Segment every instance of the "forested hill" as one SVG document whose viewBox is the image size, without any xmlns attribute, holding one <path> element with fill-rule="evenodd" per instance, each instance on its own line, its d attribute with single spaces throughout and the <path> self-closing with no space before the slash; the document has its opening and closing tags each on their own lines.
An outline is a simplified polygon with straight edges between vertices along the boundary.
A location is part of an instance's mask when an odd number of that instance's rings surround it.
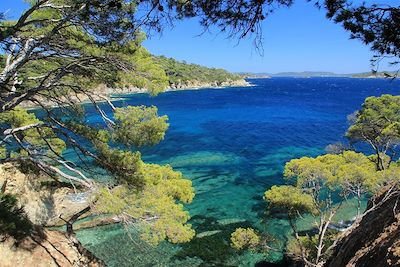
<svg viewBox="0 0 400 267">
<path fill-rule="evenodd" d="M 172 58 L 168 58 L 164 56 L 153 56 L 155 63 L 159 65 L 165 72 L 168 77 L 171 89 L 176 89 L 190 87 L 200 87 L 209 85 L 210 86 L 227 86 L 236 84 L 242 82 L 243 80 L 241 76 L 236 74 L 233 74 L 223 69 L 213 68 L 204 67 L 197 64 L 192 64 L 178 61 Z"/>
</svg>

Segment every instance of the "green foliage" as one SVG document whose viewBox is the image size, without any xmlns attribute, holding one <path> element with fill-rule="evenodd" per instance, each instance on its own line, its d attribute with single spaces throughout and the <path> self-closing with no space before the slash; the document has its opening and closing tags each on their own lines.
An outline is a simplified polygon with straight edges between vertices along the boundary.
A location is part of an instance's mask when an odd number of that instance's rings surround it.
<svg viewBox="0 0 400 267">
<path fill-rule="evenodd" d="M 300 259 L 301 260 L 302 253 L 301 248 L 302 248 L 307 257 L 311 262 L 315 260 L 316 258 L 316 249 L 315 249 L 318 244 L 318 235 L 305 235 L 303 236 L 299 236 L 299 240 L 294 239 L 290 239 L 286 247 L 286 249 L 287 253 L 291 254 L 295 257 Z M 323 250 L 323 253 L 325 253 L 328 247 L 334 242 L 335 238 L 337 238 L 337 234 L 329 232 L 324 239 L 324 243 L 326 244 Z"/>
<path fill-rule="evenodd" d="M 154 145 L 163 140 L 166 131 L 168 127 L 167 121 L 169 117 L 165 116 L 158 117 L 157 108 L 153 106 L 152 107 L 138 106 L 134 107 L 130 106 L 125 108 L 117 108 L 114 115 L 117 126 L 116 126 L 113 134 L 114 140 L 128 146 L 132 146 L 141 147 L 147 145 Z"/>
<path fill-rule="evenodd" d="M 320 158 L 303 157 L 299 159 L 294 159 L 287 163 L 286 163 L 284 171 L 284 176 L 288 179 L 296 178 L 296 186 L 300 188 L 309 186 L 311 184 L 319 184 L 324 183 L 331 174 L 328 168 L 326 168 L 327 165 L 321 162 Z"/>
<path fill-rule="evenodd" d="M 25 126 L 31 123 L 43 124 L 34 117 L 14 108 L 24 101 L 40 101 L 44 99 L 55 101 L 60 106 L 77 104 L 70 95 L 86 95 L 90 93 L 90 89 L 102 84 L 113 87 L 134 86 L 147 88 L 154 96 L 167 86 L 167 82 L 178 84 L 196 80 L 202 82 L 222 82 L 239 78 L 222 70 L 207 69 L 194 65 L 183 64 L 161 57 L 154 62 L 147 50 L 140 46 L 145 36 L 137 29 L 149 27 L 160 31 L 164 17 L 170 19 L 171 13 L 177 18 L 202 16 L 201 23 L 207 27 L 215 23 L 224 30 L 231 29 L 231 35 L 238 34 L 242 37 L 258 29 L 258 23 L 273 11 L 275 6 L 290 6 L 294 1 L 268 1 L 268 6 L 262 1 L 217 1 L 130 1 L 111 0 L 97 1 L 55 0 L 50 3 L 60 5 L 56 8 L 47 6 L 48 1 L 30 1 L 32 13 L 20 23 L 4 21 L 4 14 L 0 16 L 0 39 L 3 45 L 2 51 L 11 52 L 14 60 L 22 58 L 13 71 L 5 71 L 1 78 L 2 95 L 0 103 L 3 113 L 1 123 L 12 127 Z M 91 155 L 100 166 L 104 168 L 116 178 L 115 188 L 101 190 L 97 203 L 99 212 L 123 214 L 143 224 L 144 237 L 152 243 L 157 243 L 166 238 L 173 242 L 185 242 L 195 234 L 186 223 L 189 217 L 179 202 L 190 202 L 193 197 L 193 190 L 189 181 L 183 179 L 169 167 L 143 164 L 139 153 L 120 149 L 121 145 L 135 146 L 152 145 L 162 140 L 167 127 L 166 118 L 158 117 L 154 109 L 138 108 L 117 110 L 116 117 L 117 123 L 113 129 L 105 130 L 94 129 L 85 125 L 75 126 L 83 121 L 76 119 L 74 129 L 62 129 L 75 136 L 80 134 L 91 142 L 92 146 L 81 148 L 84 155 Z M 343 156 L 345 167 L 335 163 L 336 158 L 303 159 L 288 165 L 285 173 L 287 177 L 296 179 L 296 187 L 275 187 L 266 197 L 285 207 L 311 211 L 310 197 L 319 204 L 321 187 L 326 187 L 330 190 L 346 182 L 368 185 L 367 171 L 366 167 L 352 168 Z M 387 29 L 395 30 L 399 27 L 388 27 L 382 30 L 382 25 L 394 25 L 385 13 L 392 14 L 392 10 L 373 9 L 366 13 L 363 5 L 360 10 L 348 10 L 342 7 L 346 1 L 330 1 L 326 5 L 329 11 L 328 16 L 346 24 L 345 28 L 351 30 L 356 37 L 374 45 L 373 49 L 382 54 L 396 54 L 398 36 Z M 45 156 L 55 157 L 65 149 L 65 143 L 55 135 L 50 126 L 43 125 L 18 132 L 14 138 L 15 142 L 8 147 L 1 146 L 1 157 L 30 157 L 37 160 L 37 151 L 42 161 Z M 378 109 L 389 107 L 389 112 L 367 112 L 365 118 L 377 116 L 379 137 L 370 136 L 367 141 L 376 141 L 385 148 L 398 142 L 398 99 L 394 105 L 385 103 Z M 140 4 L 153 11 L 141 19 L 134 15 Z M 377 155 L 378 169 L 383 169 L 381 157 L 387 152 L 378 147 Z M 295 201 L 289 201 L 283 194 L 284 188 L 294 193 Z M 357 126 L 349 130 L 349 137 L 357 140 Z M 16 147 L 16 143 L 24 145 L 25 149 L 17 151 L 6 151 Z M 378 26 L 372 18 L 384 19 L 384 23 Z M 373 21 L 373 28 L 368 28 L 365 17 Z M 363 122 L 362 110 L 355 125 Z M 1 55 L 0 66 L 5 67 L 5 57 Z M 387 118 L 390 122 L 389 126 L 379 121 Z M 44 122 L 50 124 L 53 114 Z M 301 200 L 306 200 L 306 204 L 299 205 Z M 59 130 L 64 126 L 56 124 Z M 376 123 L 373 119 L 370 124 Z"/>
<path fill-rule="evenodd" d="M 347 136 L 353 140 L 357 141 L 362 140 L 372 140 L 377 143 L 382 142 L 387 139 L 399 140 L 400 108 L 400 96 L 383 95 L 379 97 L 370 97 L 366 98 L 361 110 L 357 112 L 355 123 L 348 129 Z"/>
<path fill-rule="evenodd" d="M 105 143 L 98 142 L 94 144 L 98 155 L 96 162 L 97 164 L 109 172 L 115 179 L 118 183 L 127 185 L 129 187 L 140 188 L 144 186 L 144 183 L 142 171 L 143 164 L 140 152 L 135 152 L 111 148 Z"/>
<path fill-rule="evenodd" d="M 227 81 L 232 81 L 242 79 L 239 75 L 232 74 L 222 69 L 209 68 L 205 67 L 195 64 L 189 64 L 185 62 L 180 62 L 173 59 L 162 56 L 154 57 L 155 62 L 161 66 L 167 74 L 170 84 L 181 84 L 185 85 L 189 82 L 195 81 L 208 83 L 215 82 L 219 85 Z"/>
<path fill-rule="evenodd" d="M 93 153 L 94 163 L 106 171 L 114 180 L 109 189 L 101 185 L 95 206 L 98 213 L 111 213 L 122 216 L 127 224 L 131 223 L 141 230 L 143 239 L 154 245 L 166 239 L 174 243 L 187 242 L 194 237 L 194 231 L 187 222 L 191 216 L 184 210 L 183 203 L 190 203 L 195 195 L 191 181 L 183 178 L 181 173 L 173 171 L 171 167 L 147 164 L 142 161 L 140 152 L 121 148 L 139 147 L 157 144 L 162 140 L 168 127 L 167 116 L 158 116 L 156 107 L 127 107 L 115 109 L 114 115 L 115 123 L 106 127 L 90 126 L 85 123 L 84 110 L 67 101 L 69 106 L 61 109 L 62 118 L 52 115 L 68 129 L 68 137 L 88 140 L 81 146 L 85 154 Z M 73 71 L 74 75 L 65 75 L 59 82 L 67 86 L 59 86 L 56 90 L 42 91 L 42 95 L 62 103 L 73 93 L 80 93 L 80 87 L 92 88 L 104 82 L 111 86 L 135 86 L 148 88 L 155 95 L 167 86 L 167 80 L 164 71 L 153 63 L 151 56 L 140 44 L 141 40 L 121 46 L 116 44 L 100 45 L 92 40 L 89 36 L 78 28 L 63 29 L 63 43 L 67 43 L 70 49 L 89 57 L 115 57 L 127 64 L 135 65 L 134 71 L 120 72 L 115 77 L 108 73 L 116 73 L 108 64 L 100 68 L 91 67 Z M 52 119 L 42 122 L 31 113 L 18 108 L 0 114 L 0 124 L 13 129 L 23 126 L 37 124 L 41 127 L 33 127 L 17 133 L 20 141 L 29 148 L 36 147 L 35 151 L 40 153 L 44 156 L 39 158 L 37 153 L 33 155 L 35 159 L 57 167 L 57 158 L 66 149 L 66 143 L 58 137 L 51 127 Z M 51 59 L 31 61 L 21 69 L 20 78 L 24 79 L 29 76 L 39 76 L 45 73 L 55 72 L 74 59 L 67 58 L 62 60 Z M 1 147 L 1 156 L 18 158 L 31 157 L 27 151 L 19 149 L 18 146 Z M 38 86 L 40 82 L 33 79 L 23 83 L 17 90 L 22 92 Z M 38 16 L 51 17 L 51 14 L 38 14 Z M 37 31 L 43 33 L 48 29 L 44 28 Z"/>
<path fill-rule="evenodd" d="M 142 238 L 150 243 L 155 245 L 165 239 L 173 243 L 187 242 L 193 238 L 195 232 L 187 222 L 190 218 L 188 212 L 184 210 L 183 205 L 177 202 L 190 203 L 194 197 L 194 193 L 191 181 L 183 178 L 181 173 L 172 170 L 170 166 L 162 166 L 154 164 L 144 164 L 143 169 L 143 174 L 146 184 L 143 189 L 139 191 L 123 186 L 118 186 L 112 189 L 103 188 L 99 193 L 95 207 L 96 211 L 100 213 L 110 213 L 117 214 L 121 216 L 127 216 L 129 220 L 133 220 L 139 226 L 142 231 Z"/>
<path fill-rule="evenodd" d="M 288 214 L 290 226 L 295 233 L 295 239 L 290 241 L 287 245 L 287 251 L 302 260 L 314 263 L 318 265 L 325 256 L 326 250 L 332 243 L 335 238 L 335 233 L 331 233 L 328 228 L 334 217 L 341 206 L 341 203 L 345 201 L 349 195 L 357 198 L 358 203 L 357 214 L 360 215 L 361 199 L 362 195 L 366 193 L 372 193 L 376 191 L 381 187 L 385 180 L 396 179 L 393 174 L 388 172 L 382 173 L 377 171 L 373 162 L 370 158 L 361 153 L 357 153 L 353 151 L 345 151 L 340 154 L 328 154 L 316 157 L 316 158 L 304 157 L 292 160 L 285 165 L 284 175 L 286 179 L 292 182 L 294 186 L 288 185 L 274 186 L 269 190 L 265 192 L 264 199 L 268 202 L 270 207 L 283 209 Z M 317 234 L 310 236 L 299 236 L 296 227 L 296 223 L 294 219 L 299 217 L 304 213 L 309 213 L 313 215 Z M 333 194 L 336 198 L 334 202 Z"/>
<path fill-rule="evenodd" d="M 352 151 L 344 151 L 343 153 L 335 155 L 329 154 L 314 158 L 306 157 L 292 160 L 285 165 L 284 176 L 289 179 L 295 179 L 297 187 L 307 189 L 319 190 L 324 187 L 332 190 L 339 189 L 346 194 L 350 193 L 354 193 L 355 188 L 358 186 L 363 193 L 367 191 L 373 192 L 379 184 L 379 178 L 374 165 L 370 158 L 361 153 L 357 153 Z"/>
<path fill-rule="evenodd" d="M 400 96 L 394 96 L 385 94 L 379 97 L 367 97 L 361 109 L 356 113 L 354 123 L 349 128 L 346 135 L 352 142 L 357 142 L 361 141 L 366 142 L 373 148 L 377 158 L 376 164 L 378 169 L 381 170 L 387 167 L 383 162 L 382 158 L 389 153 L 392 153 L 394 146 L 400 142 Z"/>
<path fill-rule="evenodd" d="M 240 222 L 230 222 L 226 223 L 221 221 L 214 217 L 210 217 L 206 215 L 196 215 L 191 218 L 191 221 L 196 227 L 197 236 L 193 238 L 190 242 L 180 245 L 180 249 L 177 253 L 175 257 L 180 260 L 183 260 L 187 258 L 199 258 L 205 263 L 202 265 L 226 266 L 230 259 L 236 256 L 239 251 L 236 251 L 230 244 L 230 239 L 233 232 L 238 228 L 250 228 L 253 226 L 248 221 Z M 211 233 L 203 236 L 202 233 Z"/>
<path fill-rule="evenodd" d="M 69 0 L 56 1 L 61 5 L 69 5 L 73 7 L 68 11 L 56 8 L 42 8 L 34 10 L 30 15 L 28 21 L 39 21 L 35 23 L 28 23 L 17 34 L 19 38 L 35 38 L 39 39 L 43 36 L 49 36 L 44 45 L 37 50 L 43 49 L 45 55 L 30 58 L 23 66 L 18 69 L 18 78 L 20 82 L 16 88 L 18 92 L 26 92 L 39 87 L 41 96 L 50 100 L 56 100 L 60 102 L 66 102 L 61 97 L 70 98 L 71 95 L 86 94 L 92 90 L 97 90 L 98 86 L 102 84 L 112 87 L 133 87 L 146 88 L 153 95 L 160 93 L 168 86 L 168 78 L 162 68 L 155 63 L 151 55 L 140 43 L 146 38 L 143 32 L 131 29 L 131 33 L 127 28 L 132 27 L 125 16 L 131 16 L 136 10 L 136 3 L 128 1 L 124 4 L 124 10 L 105 9 L 93 3 L 91 9 L 92 14 L 97 13 L 102 15 L 86 18 L 82 16 L 90 16 L 85 9 L 78 9 L 82 3 Z M 0 25 L 1 34 L 7 34 L 8 27 L 15 25 L 14 21 L 2 21 Z M 43 82 L 50 82 L 53 78 L 57 80 L 57 89 L 43 87 Z M 64 24 L 56 22 L 70 15 L 70 20 L 76 22 L 69 24 L 67 19 Z M 102 25 L 98 25 L 96 20 L 101 20 Z M 4 65 L 4 55 L 0 63 Z M 67 14 L 63 12 L 71 12 L 74 14 Z M 106 41 L 107 38 L 112 40 Z"/>
<path fill-rule="evenodd" d="M 31 128 L 14 133 L 20 141 L 20 142 L 33 147 L 44 156 L 54 157 L 60 155 L 65 150 L 66 146 L 65 142 L 58 137 L 50 127 L 48 127 L 33 114 L 23 109 L 16 108 L 16 109 L 6 112 L 0 113 L 0 124 L 11 129 L 37 124 L 40 126 Z M 4 157 L 8 154 L 16 157 L 20 155 L 24 156 L 27 152 L 19 146 L 7 148 L 3 146 L 2 153 Z"/>
<path fill-rule="evenodd" d="M 310 195 L 305 193 L 300 189 L 296 187 L 292 186 L 282 185 L 284 186 L 272 186 L 271 189 L 267 190 L 264 195 L 264 199 L 269 203 L 270 207 L 274 207 L 281 208 L 287 211 L 290 216 L 295 216 L 299 213 L 306 213 L 304 212 L 312 213 L 316 213 L 316 206 L 313 199 Z"/>
<path fill-rule="evenodd" d="M 23 210 L 23 208 L 19 207 L 17 200 L 14 196 L 8 194 L 0 193 L 0 235 L 4 237 L 13 237 L 17 241 L 18 241 L 29 235 L 33 229 L 33 225 L 29 220 Z"/>
<path fill-rule="evenodd" d="M 124 54 L 120 56 L 128 62 L 132 64 L 135 71 L 125 72 L 119 72 L 118 80 L 120 81 L 115 84 L 120 87 L 129 87 L 131 86 L 141 88 L 146 88 L 152 95 L 156 95 L 164 90 L 168 85 L 168 77 L 165 72 L 163 68 L 154 60 L 152 56 L 144 47 L 140 45 L 141 40 L 140 38 L 140 42 L 131 43 L 124 47 L 129 51 L 124 51 Z"/>
<path fill-rule="evenodd" d="M 79 124 L 75 122 L 69 122 L 68 125 L 74 132 L 84 137 L 92 144 L 96 154 L 95 163 L 99 166 L 108 171 L 111 176 L 114 177 L 117 183 L 126 185 L 130 188 L 141 188 L 150 181 L 145 177 L 146 173 L 140 152 L 127 150 L 117 147 L 125 144 L 129 149 L 133 146 L 138 148 L 144 146 L 154 145 L 160 142 L 163 138 L 168 127 L 167 120 L 167 116 L 157 116 L 157 107 L 129 106 L 122 108 L 116 108 L 114 113 L 115 121 L 115 125 L 111 128 L 100 129 L 83 124 Z"/>
<path fill-rule="evenodd" d="M 255 249 L 260 243 L 260 237 L 253 228 L 237 228 L 231 235 L 231 246 L 237 250 L 250 249 Z"/>
<path fill-rule="evenodd" d="M 2 159 L 6 158 L 7 154 L 7 150 L 5 146 L 3 145 L 4 146 L 0 146 L 0 159 Z"/>
<path fill-rule="evenodd" d="M 398 64 L 400 48 L 400 38 L 397 33 L 400 26 L 400 22 L 397 18 L 399 11 L 399 7 L 394 3 L 391 5 L 380 5 L 379 1 L 350 1 L 343 0 L 339 1 L 325 1 L 325 7 L 327 10 L 327 17 L 338 23 L 342 24 L 345 30 L 349 31 L 351 34 L 351 38 L 360 40 L 365 44 L 370 46 L 375 55 L 372 61 L 378 67 L 381 57 L 388 56 L 394 58 L 392 64 Z"/>
<path fill-rule="evenodd" d="M 382 187 L 389 184 L 396 184 L 400 182 L 400 167 L 399 162 L 396 163 L 391 165 L 390 168 L 383 170 L 378 172 L 379 176 L 378 180 L 381 184 L 379 185 Z"/>
<path fill-rule="evenodd" d="M 368 157 L 361 153 L 356 153 L 351 151 L 347 151 L 342 154 L 343 159 L 343 163 L 338 167 L 336 175 L 334 177 L 335 183 L 342 187 L 343 191 L 346 193 L 357 193 L 357 191 L 361 194 L 368 192 L 375 192 L 379 186 L 380 182 L 380 178 L 377 174 L 375 166 Z"/>
</svg>

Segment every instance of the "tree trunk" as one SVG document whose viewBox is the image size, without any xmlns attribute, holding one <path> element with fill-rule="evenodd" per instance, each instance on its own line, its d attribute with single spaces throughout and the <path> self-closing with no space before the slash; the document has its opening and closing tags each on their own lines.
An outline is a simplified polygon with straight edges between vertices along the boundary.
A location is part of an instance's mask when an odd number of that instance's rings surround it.
<svg viewBox="0 0 400 267">
<path fill-rule="evenodd" d="M 360 215 L 361 209 L 361 192 L 359 187 L 357 190 L 357 219 Z"/>
<path fill-rule="evenodd" d="M 378 149 L 376 149 L 377 161 L 377 170 L 380 171 L 384 170 L 385 168 L 384 169 L 383 158 L 382 160 L 381 155 Z"/>
<path fill-rule="evenodd" d="M 321 220 L 322 231 L 320 232 L 319 237 L 319 241 L 317 249 L 317 255 L 315 263 L 317 267 L 318 266 L 321 264 L 320 259 L 321 261 L 322 251 L 325 245 L 324 242 L 324 238 L 327 230 L 332 220 L 332 219 L 336 212 L 335 211 L 331 211 L 326 221 L 323 224 L 323 220 Z"/>
<path fill-rule="evenodd" d="M 89 206 L 75 214 L 67 221 L 66 220 L 67 236 L 70 241 L 71 239 L 71 241 L 79 252 L 80 253 L 88 258 L 92 261 L 97 263 L 100 266 L 106 266 L 104 262 L 97 258 L 88 250 L 82 245 L 76 237 L 76 236 L 73 230 L 73 223 L 74 223 L 84 214 L 90 211 L 91 207 Z"/>
</svg>

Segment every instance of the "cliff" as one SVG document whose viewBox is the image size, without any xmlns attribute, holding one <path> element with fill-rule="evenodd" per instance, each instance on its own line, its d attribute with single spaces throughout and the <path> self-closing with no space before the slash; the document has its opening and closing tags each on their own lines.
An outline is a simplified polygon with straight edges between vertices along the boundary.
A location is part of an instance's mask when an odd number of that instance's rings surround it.
<svg viewBox="0 0 400 267">
<path fill-rule="evenodd" d="M 395 266 L 400 266 L 400 206 L 399 202 L 400 194 L 400 187 L 398 184 L 394 186 L 389 186 L 370 200 L 367 208 L 368 212 L 350 229 L 342 235 L 334 248 L 331 256 L 327 261 L 325 267 L 352 266 L 376 267 Z"/>
</svg>

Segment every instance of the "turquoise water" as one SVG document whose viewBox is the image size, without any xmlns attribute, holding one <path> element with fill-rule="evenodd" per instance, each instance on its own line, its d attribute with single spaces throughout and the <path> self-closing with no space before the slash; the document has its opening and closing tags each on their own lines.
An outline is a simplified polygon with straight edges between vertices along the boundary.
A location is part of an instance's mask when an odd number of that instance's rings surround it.
<svg viewBox="0 0 400 267">
<path fill-rule="evenodd" d="M 180 245 L 162 244 L 155 249 L 138 240 L 136 233 L 126 234 L 120 226 L 116 225 L 79 231 L 78 236 L 83 243 L 110 266 L 253 266 L 257 264 L 267 266 L 266 262 L 280 261 L 281 255 L 277 253 L 266 254 L 245 252 L 237 253 L 229 247 L 229 235 L 237 227 L 253 227 L 271 236 L 275 247 L 282 247 L 290 235 L 288 223 L 282 218 L 268 217 L 265 213 L 265 204 L 262 198 L 263 193 L 273 185 L 283 183 L 282 172 L 285 162 L 293 158 L 307 155 L 314 156 L 323 153 L 326 145 L 342 140 L 348 125 L 346 117 L 360 107 L 365 97 L 385 93 L 398 94 L 400 90 L 399 80 L 392 82 L 380 79 L 318 78 L 275 78 L 271 79 L 252 79 L 253 87 L 194 90 L 164 93 L 155 98 L 151 98 L 145 95 L 135 95 L 127 96 L 121 101 L 117 101 L 116 105 L 156 105 L 159 109 L 159 113 L 169 115 L 170 128 L 164 141 L 154 147 L 141 150 L 145 161 L 159 163 L 168 163 L 192 180 L 196 191 L 195 201 L 187 207 L 192 217 L 191 221 L 198 235 L 192 242 Z M 341 213 L 339 218 L 351 218 L 355 213 L 354 204 L 350 201 Z M 93 114 L 88 120 L 94 124 L 101 119 Z M 302 227 L 306 229 L 307 222 Z"/>
</svg>

